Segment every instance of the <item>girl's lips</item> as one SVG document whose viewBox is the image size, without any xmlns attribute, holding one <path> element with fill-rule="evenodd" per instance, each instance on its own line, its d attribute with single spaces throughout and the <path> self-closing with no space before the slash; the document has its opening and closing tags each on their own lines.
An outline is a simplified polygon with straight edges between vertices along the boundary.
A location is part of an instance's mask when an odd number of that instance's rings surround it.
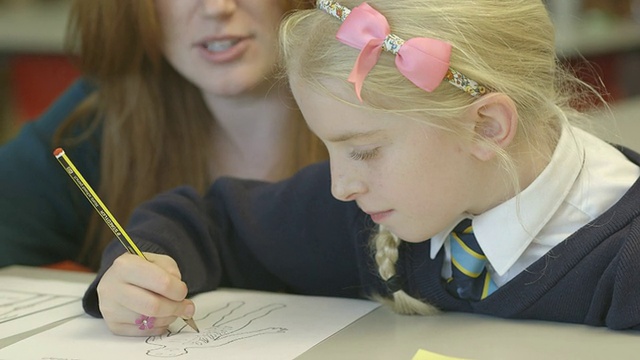
<svg viewBox="0 0 640 360">
<path fill-rule="evenodd" d="M 206 61 L 216 64 L 221 64 L 234 61 L 242 57 L 249 47 L 249 38 L 228 38 L 223 39 L 216 39 L 219 43 L 231 42 L 231 46 L 227 47 L 220 51 L 214 51 L 209 49 L 214 49 L 217 47 L 211 45 L 215 40 L 211 40 L 199 43 L 197 47 L 200 54 Z"/>
<path fill-rule="evenodd" d="M 392 214 L 393 210 L 386 210 L 388 211 L 376 212 L 372 213 L 368 213 L 373 221 L 376 223 L 379 223 L 383 221 L 387 218 Z"/>
</svg>

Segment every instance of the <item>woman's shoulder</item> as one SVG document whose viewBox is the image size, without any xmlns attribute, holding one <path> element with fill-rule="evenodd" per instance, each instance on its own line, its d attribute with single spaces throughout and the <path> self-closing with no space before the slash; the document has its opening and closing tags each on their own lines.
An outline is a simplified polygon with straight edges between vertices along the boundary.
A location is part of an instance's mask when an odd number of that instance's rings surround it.
<svg viewBox="0 0 640 360">
<path fill-rule="evenodd" d="M 95 86 L 86 80 L 81 78 L 72 83 L 49 107 L 39 118 L 25 123 L 15 137 L 0 147 L 0 159 L 9 162 L 19 160 L 31 164 L 30 168 L 36 171 L 50 171 L 51 166 L 56 167 L 55 161 L 50 165 L 51 152 L 53 151 L 53 141 L 55 133 L 74 110 L 95 90 Z M 81 145 L 77 145 L 75 153 L 83 154 L 81 159 L 87 158 L 93 160 L 96 151 L 92 151 L 97 146 L 92 142 L 86 141 Z M 24 176 L 34 176 L 24 170 Z"/>
</svg>

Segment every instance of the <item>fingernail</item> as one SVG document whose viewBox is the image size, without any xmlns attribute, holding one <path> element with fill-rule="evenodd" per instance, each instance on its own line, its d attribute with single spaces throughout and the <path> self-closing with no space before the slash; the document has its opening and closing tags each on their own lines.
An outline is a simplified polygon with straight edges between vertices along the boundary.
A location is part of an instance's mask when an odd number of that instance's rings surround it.
<svg viewBox="0 0 640 360">
<path fill-rule="evenodd" d="M 188 304 L 190 305 L 187 305 L 183 314 L 183 317 L 186 318 L 192 318 L 195 312 L 195 308 L 193 304 Z"/>
</svg>

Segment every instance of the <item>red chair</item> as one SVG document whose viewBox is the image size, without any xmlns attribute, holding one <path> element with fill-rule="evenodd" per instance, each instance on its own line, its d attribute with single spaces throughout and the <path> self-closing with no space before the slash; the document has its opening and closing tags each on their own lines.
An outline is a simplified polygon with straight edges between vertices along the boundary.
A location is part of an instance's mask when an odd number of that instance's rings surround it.
<svg viewBox="0 0 640 360">
<path fill-rule="evenodd" d="M 23 122 L 32 120 L 38 117 L 80 74 L 65 55 L 57 55 L 21 54 L 11 56 L 8 61 L 11 102 L 11 106 L 19 124 Z"/>
</svg>

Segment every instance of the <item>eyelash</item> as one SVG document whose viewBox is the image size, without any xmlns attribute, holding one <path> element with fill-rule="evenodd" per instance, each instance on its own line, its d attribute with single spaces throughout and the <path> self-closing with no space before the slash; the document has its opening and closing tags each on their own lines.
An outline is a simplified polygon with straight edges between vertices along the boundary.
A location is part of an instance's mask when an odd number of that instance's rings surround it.
<svg viewBox="0 0 640 360">
<path fill-rule="evenodd" d="M 378 155 L 379 149 L 380 148 L 373 148 L 375 149 L 364 151 L 352 151 L 349 155 L 350 158 L 357 161 L 365 161 L 370 160 L 374 158 Z"/>
</svg>

